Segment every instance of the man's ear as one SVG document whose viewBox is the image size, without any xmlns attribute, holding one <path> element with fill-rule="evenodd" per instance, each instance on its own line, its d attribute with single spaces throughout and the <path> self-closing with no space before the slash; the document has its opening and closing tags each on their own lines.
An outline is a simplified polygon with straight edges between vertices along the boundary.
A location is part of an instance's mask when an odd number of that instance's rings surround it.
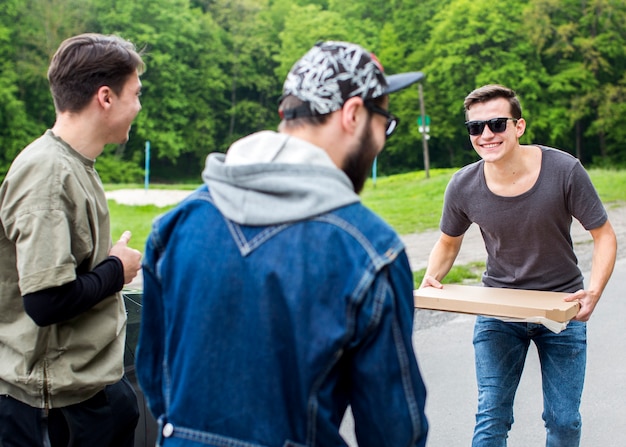
<svg viewBox="0 0 626 447">
<path fill-rule="evenodd" d="M 97 90 L 96 97 L 99 105 L 103 108 L 107 109 L 111 106 L 113 93 L 109 86 L 102 86 Z"/>
<path fill-rule="evenodd" d="M 525 118 L 521 118 L 517 120 L 516 127 L 516 131 L 517 139 L 520 139 L 525 132 L 526 125 Z"/>
<path fill-rule="evenodd" d="M 353 97 L 346 100 L 342 108 L 342 116 L 341 123 L 344 130 L 350 134 L 354 134 L 358 128 L 360 120 L 364 113 L 367 114 L 363 101 L 360 97 Z"/>
</svg>

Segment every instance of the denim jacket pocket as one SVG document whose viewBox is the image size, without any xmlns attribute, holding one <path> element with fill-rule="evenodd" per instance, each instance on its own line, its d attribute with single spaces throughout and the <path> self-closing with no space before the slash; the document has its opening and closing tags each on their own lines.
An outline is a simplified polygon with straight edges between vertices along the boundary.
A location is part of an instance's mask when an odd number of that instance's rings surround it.
<svg viewBox="0 0 626 447">
<path fill-rule="evenodd" d="M 287 440 L 283 445 L 283 447 L 306 447 L 305 445 L 294 442 L 290 440 Z"/>
</svg>

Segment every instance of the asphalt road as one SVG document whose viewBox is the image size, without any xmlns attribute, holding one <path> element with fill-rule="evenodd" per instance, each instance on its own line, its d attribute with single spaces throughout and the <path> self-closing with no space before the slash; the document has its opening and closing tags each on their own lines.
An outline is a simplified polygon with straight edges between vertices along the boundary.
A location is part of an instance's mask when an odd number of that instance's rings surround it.
<svg viewBox="0 0 626 447">
<path fill-rule="evenodd" d="M 426 412 L 430 425 L 427 447 L 466 447 L 470 445 L 473 431 L 477 391 L 476 387 L 472 340 L 474 316 L 418 310 L 413 340 L 417 358 L 428 391 Z M 626 315 L 626 259 L 620 259 L 600 302 L 588 324 L 588 356 L 586 380 L 581 409 L 583 420 L 583 428 L 581 446 L 625 447 L 626 419 L 623 412 L 626 399 L 626 333 L 624 319 Z M 531 344 L 524 372 L 516 397 L 514 412 L 515 421 L 508 440 L 508 447 L 529 447 L 545 445 L 545 431 L 541 417 L 542 401 L 540 370 L 535 347 Z M 342 427 L 342 433 L 351 447 L 356 445 L 351 418 L 348 414 Z M 419 322 L 439 320 L 425 328 Z M 427 311 L 429 315 L 419 315 Z"/>
</svg>

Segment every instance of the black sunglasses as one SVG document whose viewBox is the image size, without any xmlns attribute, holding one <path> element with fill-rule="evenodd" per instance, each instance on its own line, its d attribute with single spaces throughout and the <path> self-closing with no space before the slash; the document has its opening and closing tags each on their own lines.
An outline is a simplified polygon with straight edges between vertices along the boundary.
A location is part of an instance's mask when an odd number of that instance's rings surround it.
<svg viewBox="0 0 626 447">
<path fill-rule="evenodd" d="M 510 120 L 515 123 L 519 120 L 512 118 L 500 117 L 482 121 L 469 121 L 465 122 L 469 135 L 474 136 L 481 135 L 484 130 L 486 124 L 493 133 L 501 133 L 505 131 L 507 127 L 507 122 Z"/>
<path fill-rule="evenodd" d="M 379 114 L 383 116 L 387 119 L 386 128 L 386 136 L 387 138 L 391 136 L 397 127 L 399 123 L 399 119 L 395 116 L 387 111 L 370 102 L 366 101 L 365 100 L 364 104 L 367 109 L 372 112 Z"/>
</svg>

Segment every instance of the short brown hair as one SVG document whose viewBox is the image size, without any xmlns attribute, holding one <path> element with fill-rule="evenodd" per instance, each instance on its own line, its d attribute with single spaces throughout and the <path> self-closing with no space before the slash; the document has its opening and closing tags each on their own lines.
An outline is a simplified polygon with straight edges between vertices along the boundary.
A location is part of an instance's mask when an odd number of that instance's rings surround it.
<svg viewBox="0 0 626 447">
<path fill-rule="evenodd" d="M 464 109 L 466 114 L 474 104 L 486 102 L 495 99 L 502 98 L 507 99 L 510 105 L 510 110 L 512 118 L 519 119 L 522 117 L 522 111 L 520 102 L 516 95 L 515 91 L 502 85 L 492 84 L 480 87 L 468 94 L 464 101 Z"/>
<path fill-rule="evenodd" d="M 280 126 L 282 128 L 291 129 L 305 125 L 316 126 L 323 125 L 328 119 L 331 114 L 321 114 L 323 115 L 303 116 L 291 119 L 282 119 Z M 285 110 L 296 109 L 305 105 L 306 103 L 293 95 L 289 95 L 283 98 L 282 97 L 279 107 L 279 114 Z"/>
<path fill-rule="evenodd" d="M 52 58 L 48 71 L 48 79 L 56 110 L 60 112 L 79 112 L 86 106 L 99 88 L 105 85 L 110 87 L 115 93 L 119 94 L 129 76 L 136 72 L 143 73 L 145 66 L 140 54 L 131 42 L 114 35 L 104 35 L 92 33 L 87 33 L 71 37 L 63 41 Z"/>
</svg>

